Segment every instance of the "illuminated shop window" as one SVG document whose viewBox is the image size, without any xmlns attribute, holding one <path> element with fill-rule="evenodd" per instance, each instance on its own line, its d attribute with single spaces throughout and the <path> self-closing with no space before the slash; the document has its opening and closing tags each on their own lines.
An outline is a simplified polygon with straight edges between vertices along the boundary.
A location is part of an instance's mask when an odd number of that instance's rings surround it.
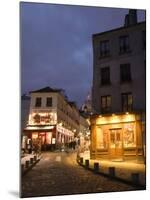
<svg viewBox="0 0 150 200">
<path fill-rule="evenodd" d="M 51 132 L 47 132 L 49 133 L 46 133 L 46 142 L 47 144 L 51 144 L 52 137 L 52 133 Z"/>
<path fill-rule="evenodd" d="M 132 123 L 124 125 L 123 137 L 124 147 L 127 147 L 125 148 L 130 147 L 135 147 L 136 145 L 136 141 L 135 132 L 134 128 L 135 130 L 134 125 L 135 127 L 134 123 Z"/>
<path fill-rule="evenodd" d="M 32 136 L 32 140 L 34 140 L 38 138 L 38 133 L 33 133 Z"/>
<path fill-rule="evenodd" d="M 98 127 L 96 130 L 96 140 L 97 146 L 96 144 L 97 148 L 98 149 L 102 149 L 107 148 L 107 132 L 103 131 L 102 129 Z"/>
</svg>

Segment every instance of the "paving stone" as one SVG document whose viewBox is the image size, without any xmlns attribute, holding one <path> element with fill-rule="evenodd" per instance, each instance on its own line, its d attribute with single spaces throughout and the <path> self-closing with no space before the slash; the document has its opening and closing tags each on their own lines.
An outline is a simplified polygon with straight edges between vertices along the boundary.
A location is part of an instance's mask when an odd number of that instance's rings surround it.
<svg viewBox="0 0 150 200">
<path fill-rule="evenodd" d="M 80 166 L 76 162 L 76 153 L 69 153 L 61 152 L 59 153 L 43 153 L 43 157 L 37 165 L 22 178 L 22 197 L 48 196 L 55 195 L 73 194 L 94 193 L 98 192 L 126 191 L 134 190 L 138 188 L 136 188 L 118 181 L 111 180 L 107 178 L 87 170 Z"/>
</svg>

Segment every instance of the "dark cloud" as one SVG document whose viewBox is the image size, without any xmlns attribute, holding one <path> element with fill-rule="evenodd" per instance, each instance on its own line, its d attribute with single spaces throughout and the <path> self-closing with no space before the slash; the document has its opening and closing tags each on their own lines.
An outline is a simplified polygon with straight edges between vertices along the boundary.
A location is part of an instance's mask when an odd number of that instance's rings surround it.
<svg viewBox="0 0 150 200">
<path fill-rule="evenodd" d="M 92 34 L 95 33 L 109 30 L 124 25 L 124 17 L 128 10 L 126 9 L 102 8 L 78 6 L 69 6 L 48 4 L 30 3 L 21 3 L 20 6 L 21 49 L 21 85 L 22 93 L 35 89 L 46 86 L 56 87 L 65 89 L 67 94 L 71 100 L 76 101 L 80 105 L 84 100 L 92 85 L 92 70 L 93 66 L 92 55 Z M 138 11 L 138 18 L 140 21 L 144 19 L 144 11 Z"/>
</svg>

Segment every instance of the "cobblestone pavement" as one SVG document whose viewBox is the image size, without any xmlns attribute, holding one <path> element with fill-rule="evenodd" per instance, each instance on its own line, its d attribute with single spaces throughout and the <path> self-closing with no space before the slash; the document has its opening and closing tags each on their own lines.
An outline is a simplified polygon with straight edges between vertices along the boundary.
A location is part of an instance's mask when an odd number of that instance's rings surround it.
<svg viewBox="0 0 150 200">
<path fill-rule="evenodd" d="M 87 170 L 80 166 L 76 162 L 76 153 L 71 153 L 61 152 L 59 153 L 44 153 L 40 162 L 30 171 L 22 178 L 22 182 L 21 187 L 22 193 L 21 197 L 49 196 L 54 195 L 76 194 L 104 192 L 136 190 L 136 188 L 118 181 L 112 180 L 103 176 L 94 174 L 93 172 Z"/>
</svg>

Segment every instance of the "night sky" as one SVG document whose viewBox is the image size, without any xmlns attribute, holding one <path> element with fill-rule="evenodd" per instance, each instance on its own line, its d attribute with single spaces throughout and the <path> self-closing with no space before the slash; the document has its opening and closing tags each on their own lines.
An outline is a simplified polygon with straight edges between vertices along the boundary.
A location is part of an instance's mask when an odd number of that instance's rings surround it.
<svg viewBox="0 0 150 200">
<path fill-rule="evenodd" d="M 105 8 L 97 7 L 74 6 L 33 3 L 22 3 L 20 5 L 20 31 L 21 53 L 21 94 L 30 92 L 28 91 L 39 89 L 48 86 L 55 88 L 60 88 L 65 89 L 67 95 L 71 101 L 76 101 L 79 107 L 83 103 L 92 86 L 92 70 L 93 66 L 92 45 L 92 34 L 105 31 L 119 27 L 124 25 L 124 16 L 128 13 L 128 9 Z M 142 21 L 145 20 L 144 15 L 144 11 L 138 10 L 138 21 Z"/>
</svg>

